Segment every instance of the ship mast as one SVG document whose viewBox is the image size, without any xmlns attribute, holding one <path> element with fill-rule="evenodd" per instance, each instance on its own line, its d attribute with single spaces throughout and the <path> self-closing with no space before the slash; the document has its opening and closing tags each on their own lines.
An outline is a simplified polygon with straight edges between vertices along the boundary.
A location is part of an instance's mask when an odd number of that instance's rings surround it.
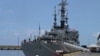
<svg viewBox="0 0 100 56">
<path fill-rule="evenodd" d="M 99 33 L 97 40 L 99 40 L 100 39 L 100 35 Z"/>
<path fill-rule="evenodd" d="M 55 5 L 55 9 L 54 13 L 55 11 L 54 16 L 54 28 L 55 28 L 57 24 L 56 20 L 57 21 L 56 15 L 57 17 L 56 12 L 56 7 Z"/>
<path fill-rule="evenodd" d="M 65 22 L 67 22 L 67 20 L 65 16 L 65 10 L 66 12 L 65 7 L 68 3 L 65 3 L 68 1 L 64 0 L 61 0 L 63 1 L 59 4 L 61 7 L 61 11 L 60 9 L 61 13 L 61 20 L 60 23 L 61 21 L 60 26 L 62 28 L 66 27 L 65 26 Z"/>
<path fill-rule="evenodd" d="M 38 36 L 40 37 L 41 32 L 41 28 L 39 23 L 39 32 Z"/>
</svg>

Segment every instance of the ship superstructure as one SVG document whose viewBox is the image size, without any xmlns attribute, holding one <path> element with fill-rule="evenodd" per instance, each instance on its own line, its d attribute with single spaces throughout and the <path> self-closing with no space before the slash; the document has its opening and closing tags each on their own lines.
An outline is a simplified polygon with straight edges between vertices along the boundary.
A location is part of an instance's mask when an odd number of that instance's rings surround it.
<svg viewBox="0 0 100 56">
<path fill-rule="evenodd" d="M 97 45 L 99 45 L 100 47 L 100 33 L 97 39 Z"/>
<path fill-rule="evenodd" d="M 60 18 L 61 16 L 60 25 L 57 25 L 57 21 L 56 23 L 57 19 L 56 11 L 55 9 L 54 20 L 54 24 L 50 31 L 48 32 L 46 31 L 44 35 L 40 36 L 36 36 L 38 37 L 32 41 L 31 42 L 29 38 L 29 41 L 24 40 L 22 43 L 22 48 L 25 55 L 26 56 L 52 56 L 59 53 L 60 52 L 68 52 L 77 51 L 75 50 L 70 47 L 63 44 L 64 42 L 69 43 L 73 45 L 75 45 L 79 46 L 79 43 L 80 45 L 78 38 L 79 40 L 79 34 L 77 30 L 73 30 L 69 28 L 68 21 L 68 16 L 67 18 L 68 11 L 67 13 L 65 8 L 67 4 L 66 2 L 68 1 L 65 0 L 61 0 L 63 1 L 59 4 L 61 7 L 60 13 L 61 11 L 61 14 Z"/>
</svg>

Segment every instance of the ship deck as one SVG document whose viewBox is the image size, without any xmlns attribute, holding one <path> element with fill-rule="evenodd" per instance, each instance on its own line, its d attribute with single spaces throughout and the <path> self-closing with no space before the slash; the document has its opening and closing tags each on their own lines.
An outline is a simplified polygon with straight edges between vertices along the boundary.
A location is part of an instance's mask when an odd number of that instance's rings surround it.
<svg viewBox="0 0 100 56">
<path fill-rule="evenodd" d="M 64 56 L 100 56 L 100 53 L 92 53 L 80 52 L 74 52 L 72 53 L 64 54 Z"/>
</svg>

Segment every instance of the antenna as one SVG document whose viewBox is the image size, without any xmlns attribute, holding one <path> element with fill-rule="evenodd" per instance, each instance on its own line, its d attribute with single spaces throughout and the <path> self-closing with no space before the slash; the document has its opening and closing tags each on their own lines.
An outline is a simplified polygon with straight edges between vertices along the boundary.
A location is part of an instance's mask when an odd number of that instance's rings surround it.
<svg viewBox="0 0 100 56">
<path fill-rule="evenodd" d="M 56 15 L 57 17 L 56 12 L 56 7 L 55 5 L 54 17 L 54 28 L 56 26 L 57 22 L 56 23 L 57 20 Z"/>
<path fill-rule="evenodd" d="M 66 4 L 67 0 L 61 0 L 63 1 L 59 4 L 61 7 L 61 11 L 60 9 L 61 15 L 61 28 L 64 28 L 66 20 L 65 15 L 65 10 L 66 12 L 65 7 L 68 3 L 67 2 Z"/>
<path fill-rule="evenodd" d="M 32 34 L 31 32 L 29 39 L 30 42 L 32 38 Z"/>
<path fill-rule="evenodd" d="M 39 23 L 39 37 L 41 33 L 41 28 Z"/>
<path fill-rule="evenodd" d="M 66 21 L 65 21 L 67 25 L 68 23 L 68 13 L 67 11 L 66 18 L 65 17 Z"/>
</svg>

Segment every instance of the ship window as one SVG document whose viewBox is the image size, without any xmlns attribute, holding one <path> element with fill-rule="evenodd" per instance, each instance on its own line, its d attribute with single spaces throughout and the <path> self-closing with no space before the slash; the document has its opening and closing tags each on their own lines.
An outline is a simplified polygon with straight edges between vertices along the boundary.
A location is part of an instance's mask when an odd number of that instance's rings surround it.
<svg viewBox="0 0 100 56">
<path fill-rule="evenodd" d="M 55 43 L 57 41 L 55 40 L 51 40 L 51 42 Z"/>
<path fill-rule="evenodd" d="M 47 41 L 44 41 L 45 44 L 47 44 Z"/>
<path fill-rule="evenodd" d="M 77 35 L 76 38 L 79 38 Z"/>
<path fill-rule="evenodd" d="M 69 40 L 69 38 L 66 38 L 66 40 Z"/>
<path fill-rule="evenodd" d="M 62 38 L 66 40 L 67 39 L 69 38 Z"/>
</svg>

